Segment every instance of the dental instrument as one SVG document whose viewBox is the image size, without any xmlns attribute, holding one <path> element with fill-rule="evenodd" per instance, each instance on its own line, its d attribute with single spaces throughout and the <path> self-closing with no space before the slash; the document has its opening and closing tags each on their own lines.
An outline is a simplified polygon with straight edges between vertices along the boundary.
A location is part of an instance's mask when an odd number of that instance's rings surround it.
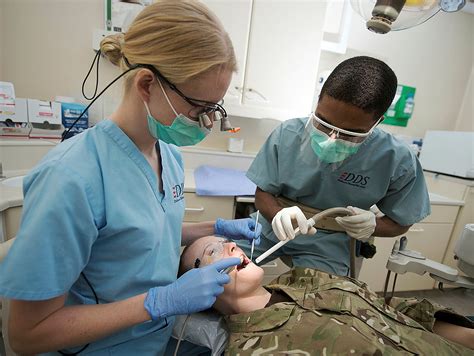
<svg viewBox="0 0 474 356">
<path fill-rule="evenodd" d="M 333 217 L 342 216 L 346 216 L 353 215 L 352 211 L 346 208 L 337 207 L 325 210 L 314 215 L 314 216 L 307 220 L 308 227 L 312 227 L 320 220 L 326 217 L 335 216 Z M 260 256 L 254 261 L 258 264 L 279 249 L 291 240 L 287 239 L 279 242 L 272 247 Z M 350 248 L 351 254 L 350 269 L 351 277 L 355 277 L 355 241 L 352 237 L 350 240 Z M 301 234 L 300 229 L 296 227 L 295 232 L 295 237 Z"/>
<path fill-rule="evenodd" d="M 229 266 L 231 267 L 227 267 L 227 268 L 220 271 L 221 274 L 227 274 L 231 272 L 235 267 L 236 266 Z"/>
<path fill-rule="evenodd" d="M 253 257 L 255 242 L 255 237 L 252 241 L 251 250 L 250 260 L 252 261 Z M 259 214 L 259 210 L 257 210 L 256 220 L 255 224 L 255 228 L 254 230 L 256 231 L 258 226 Z"/>
</svg>

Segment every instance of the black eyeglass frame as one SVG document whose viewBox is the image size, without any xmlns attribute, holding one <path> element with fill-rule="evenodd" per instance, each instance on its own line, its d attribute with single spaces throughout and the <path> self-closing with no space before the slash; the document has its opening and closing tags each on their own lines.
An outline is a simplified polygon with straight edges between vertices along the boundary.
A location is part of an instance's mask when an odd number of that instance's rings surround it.
<svg viewBox="0 0 474 356">
<path fill-rule="evenodd" d="M 188 103 L 193 106 L 199 108 L 208 109 L 192 119 L 199 119 L 200 115 L 208 115 L 217 111 L 221 114 L 221 119 L 227 118 L 227 113 L 223 106 L 224 100 L 222 99 L 220 103 L 211 102 L 199 99 L 191 98 L 182 93 L 179 89 L 164 76 L 154 66 L 147 64 L 139 64 L 131 65 L 128 60 L 124 57 L 125 62 L 130 69 L 143 68 L 151 70 L 159 80 L 163 80 L 170 88 Z"/>
</svg>

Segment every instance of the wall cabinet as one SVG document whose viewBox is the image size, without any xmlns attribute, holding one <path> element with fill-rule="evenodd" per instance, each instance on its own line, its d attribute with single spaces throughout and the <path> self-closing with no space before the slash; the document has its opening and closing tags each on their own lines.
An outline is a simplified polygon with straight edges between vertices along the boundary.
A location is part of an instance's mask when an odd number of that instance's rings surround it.
<svg viewBox="0 0 474 356">
<path fill-rule="evenodd" d="M 225 99 L 225 107 L 231 115 L 256 118 L 275 118 L 284 120 L 289 118 L 308 115 L 312 110 L 313 97 L 315 92 L 327 2 L 315 0 L 281 1 L 259 0 L 231 0 L 227 1 L 205 0 L 204 2 L 217 14 L 230 36 L 236 52 L 239 72 L 234 77 Z"/>
<path fill-rule="evenodd" d="M 342 54 L 346 54 L 347 45 L 353 14 L 354 13 L 349 0 L 328 0 L 325 22 L 323 28 L 323 33 L 322 50 Z"/>
</svg>

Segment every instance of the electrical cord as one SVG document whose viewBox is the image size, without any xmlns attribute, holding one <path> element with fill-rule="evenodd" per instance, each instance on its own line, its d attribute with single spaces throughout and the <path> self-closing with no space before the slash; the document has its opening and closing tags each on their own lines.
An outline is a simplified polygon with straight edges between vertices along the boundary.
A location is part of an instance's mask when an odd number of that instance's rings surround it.
<svg viewBox="0 0 474 356">
<path fill-rule="evenodd" d="M 188 315 L 187 315 L 182 327 L 177 343 L 174 353 L 174 356 L 177 356 L 178 350 L 183 337 L 186 326 L 186 325 L 188 321 L 191 316 L 189 313 Z"/>
<path fill-rule="evenodd" d="M 111 86 L 118 80 L 126 74 L 132 70 L 138 67 L 134 66 L 125 71 L 118 76 L 111 82 L 96 96 L 98 86 L 99 78 L 99 60 L 101 52 L 99 50 L 94 58 L 90 68 L 83 82 L 82 89 L 83 96 L 88 100 L 92 100 L 71 125 L 68 129 L 63 132 L 61 142 L 63 142 L 66 138 L 72 129 L 76 124 L 84 115 L 87 111 L 100 96 Z M 96 62 L 97 62 L 97 74 L 96 79 L 95 90 L 93 96 L 89 98 L 85 95 L 84 91 L 84 87 L 87 80 Z"/>
<path fill-rule="evenodd" d="M 101 55 L 101 51 L 99 50 L 98 50 L 94 58 L 90 68 L 82 84 L 82 94 L 87 100 L 91 100 L 95 98 L 97 93 L 98 88 L 99 68 L 99 63 Z M 91 97 L 87 97 L 85 93 L 85 85 L 88 78 L 93 68 L 96 61 L 97 61 L 96 72 L 96 81 L 95 86 L 94 93 Z"/>
</svg>

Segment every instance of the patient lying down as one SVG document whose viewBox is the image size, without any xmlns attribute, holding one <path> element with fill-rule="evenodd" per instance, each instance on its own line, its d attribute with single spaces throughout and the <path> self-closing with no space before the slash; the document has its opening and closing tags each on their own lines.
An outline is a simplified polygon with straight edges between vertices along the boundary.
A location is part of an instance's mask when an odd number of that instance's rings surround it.
<svg viewBox="0 0 474 356">
<path fill-rule="evenodd" d="M 425 300 L 392 298 L 389 306 L 384 304 L 384 300 L 369 290 L 366 284 L 348 277 L 334 276 L 324 272 L 307 268 L 295 268 L 279 277 L 269 285 L 262 286 L 263 270 L 249 260 L 236 244 L 215 236 L 208 236 L 200 239 L 184 250 L 181 258 L 180 273 L 212 263 L 219 259 L 229 257 L 241 257 L 242 263 L 229 273 L 232 281 L 224 287 L 224 292 L 217 299 L 213 307 L 224 315 L 231 335 L 226 353 L 232 355 L 238 354 L 243 355 L 286 352 L 301 355 L 328 354 L 402 354 L 449 355 L 460 354 L 471 355 L 474 348 L 474 323 L 451 310 Z"/>
</svg>

